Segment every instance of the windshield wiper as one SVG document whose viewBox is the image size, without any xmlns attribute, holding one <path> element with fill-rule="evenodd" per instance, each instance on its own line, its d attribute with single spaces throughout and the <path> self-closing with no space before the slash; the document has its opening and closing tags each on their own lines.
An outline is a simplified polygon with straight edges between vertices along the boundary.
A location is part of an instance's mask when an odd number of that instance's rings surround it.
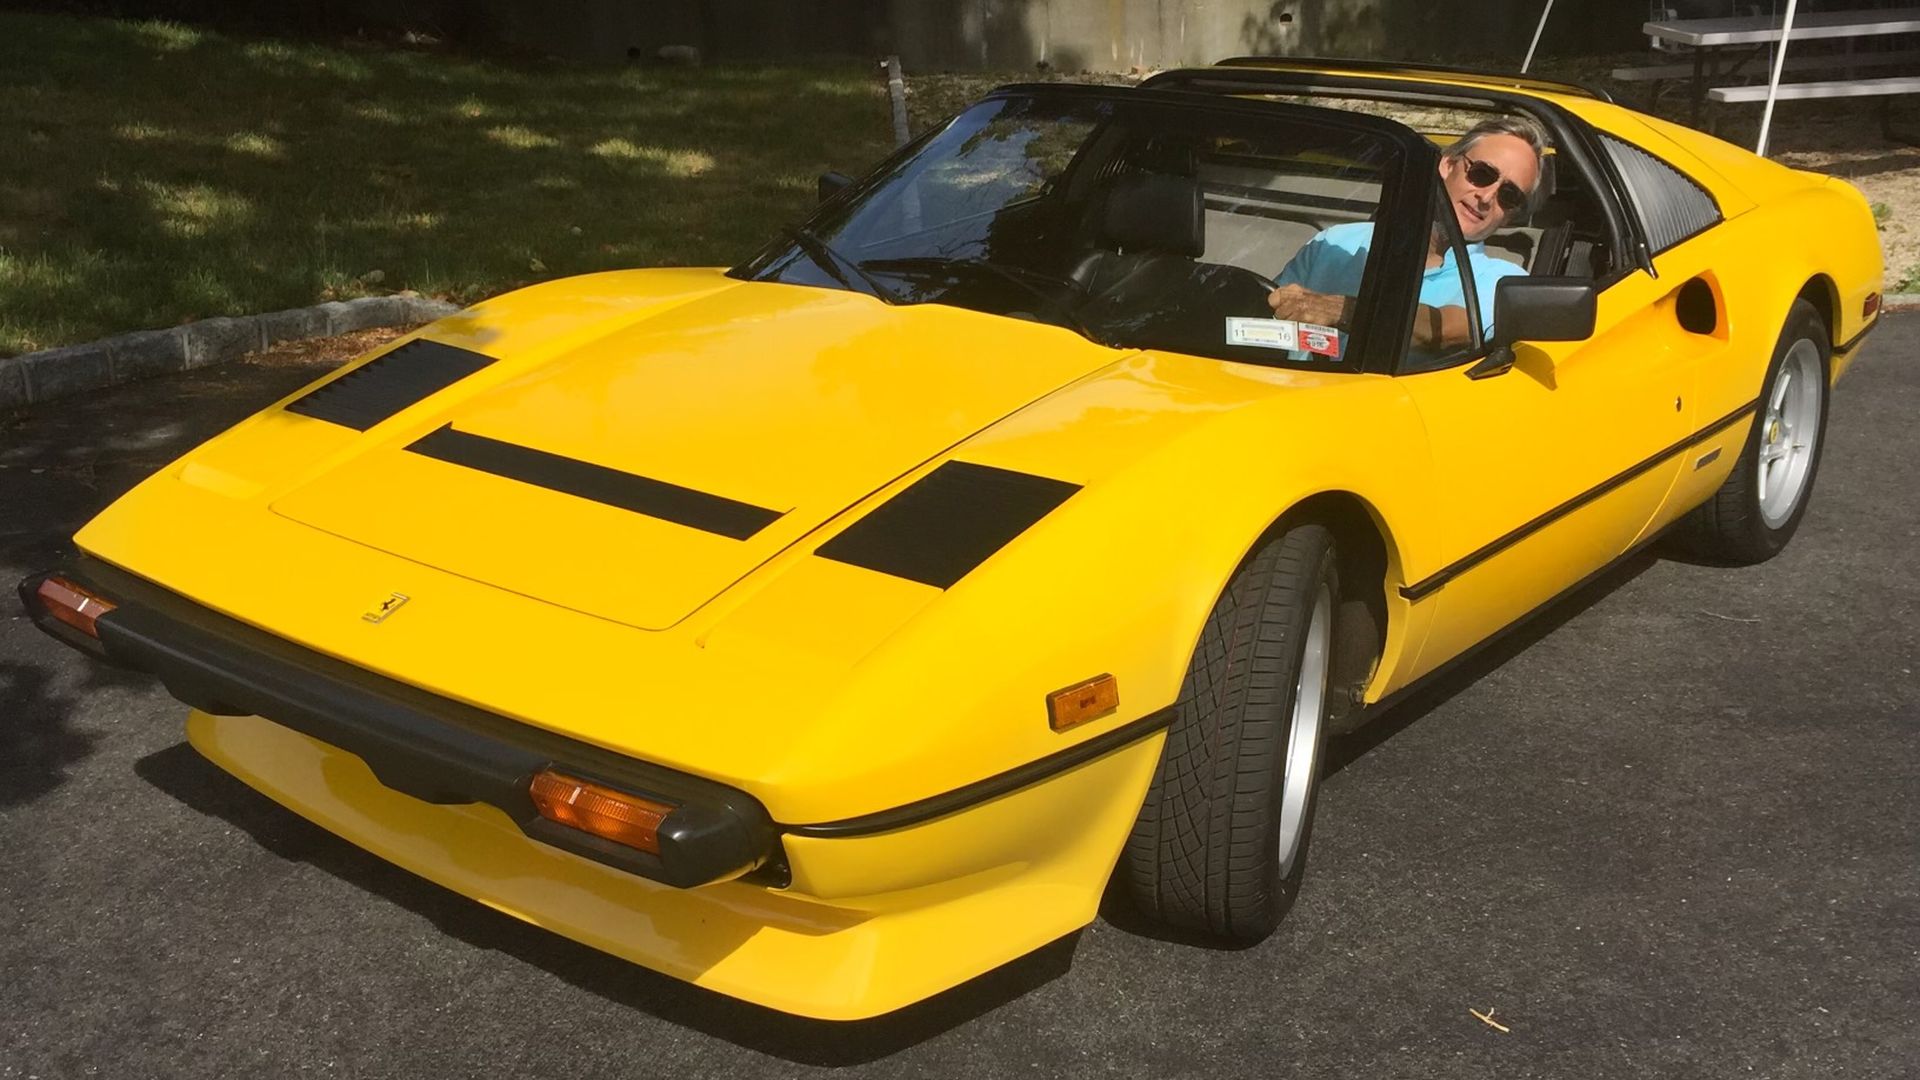
<svg viewBox="0 0 1920 1080">
<path fill-rule="evenodd" d="M 800 246 L 807 255 L 842 285 L 852 291 L 864 291 L 888 304 L 900 303 L 900 296 L 863 269 L 858 263 L 841 254 L 825 241 L 806 229 L 798 226 L 785 226 L 781 233 Z M 864 283 L 865 288 L 858 287 L 847 273 L 848 269 Z"/>
<path fill-rule="evenodd" d="M 1061 285 L 1062 280 L 1041 272 L 1012 268 L 983 259 L 952 259 L 928 256 L 916 256 L 887 259 L 869 260 L 859 266 L 906 270 L 960 267 L 984 270 L 1016 286 L 1043 302 L 1048 314 L 1054 316 L 1056 321 L 1098 345 L 1114 346 L 1097 334 L 1053 293 L 1035 281 Z"/>
</svg>

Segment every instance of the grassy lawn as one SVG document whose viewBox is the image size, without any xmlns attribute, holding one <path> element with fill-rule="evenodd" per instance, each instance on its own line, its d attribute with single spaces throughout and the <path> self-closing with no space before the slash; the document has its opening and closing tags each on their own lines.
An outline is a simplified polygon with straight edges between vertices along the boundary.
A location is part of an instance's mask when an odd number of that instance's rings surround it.
<svg viewBox="0 0 1920 1080">
<path fill-rule="evenodd" d="M 614 267 L 733 264 L 811 206 L 816 175 L 829 167 L 856 173 L 888 151 L 891 130 L 883 88 L 867 63 L 657 70 L 489 61 L 371 45 L 338 47 L 227 37 L 174 24 L 0 14 L 0 321 L 0 356 L 215 315 L 246 313 L 409 289 L 466 303 L 530 281 Z M 1843 102 L 1783 107 L 1773 146 L 1788 164 L 1849 177 L 1879 206 L 1891 286 L 1920 289 L 1920 150 L 1884 141 L 1868 110 Z M 1031 78 L 1031 72 L 914 76 L 909 102 L 915 131 L 1002 81 Z M 1547 62 L 1547 73 L 1604 82 L 1606 67 L 1638 56 Z M 1726 112 L 1722 135 L 1750 143 L 1756 110 Z"/>
<path fill-rule="evenodd" d="M 553 64 L 515 65 L 379 47 L 349 48 L 231 38 L 175 25 L 0 13 L 0 142 L 9 160 L 0 169 L 0 355 L 89 340 L 122 331 L 407 289 L 464 302 L 544 278 L 625 266 L 734 264 L 812 204 L 815 176 L 829 167 L 858 172 L 892 144 L 884 91 L 867 65 L 616 69 Z"/>
</svg>

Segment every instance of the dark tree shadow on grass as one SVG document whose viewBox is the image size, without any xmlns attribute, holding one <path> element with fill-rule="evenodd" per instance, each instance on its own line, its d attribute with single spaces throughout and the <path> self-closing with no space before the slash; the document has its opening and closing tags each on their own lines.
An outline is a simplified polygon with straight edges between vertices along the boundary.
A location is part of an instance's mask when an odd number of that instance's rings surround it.
<svg viewBox="0 0 1920 1080">
<path fill-rule="evenodd" d="M 0 350 L 78 340 L 199 317 L 296 307 L 328 299 L 412 289 L 465 302 L 546 277 L 640 266 L 731 265 L 812 206 L 813 178 L 828 167 L 855 168 L 884 154 L 889 141 L 884 98 L 865 65 L 651 69 L 479 60 L 378 47 L 228 37 L 188 26 L 0 13 L 0 139 L 24 150 L 0 182 Z"/>
</svg>

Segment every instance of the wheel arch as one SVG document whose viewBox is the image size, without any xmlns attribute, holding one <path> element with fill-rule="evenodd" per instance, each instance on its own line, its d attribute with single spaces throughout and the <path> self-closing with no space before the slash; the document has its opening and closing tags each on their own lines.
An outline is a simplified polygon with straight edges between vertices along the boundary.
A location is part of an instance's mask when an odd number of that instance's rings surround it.
<svg viewBox="0 0 1920 1080">
<path fill-rule="evenodd" d="M 1830 276 L 1823 272 L 1817 272 L 1803 284 L 1795 299 L 1806 299 L 1820 315 L 1826 328 L 1830 346 L 1838 346 L 1843 339 L 1839 338 L 1840 329 L 1838 321 L 1839 305 L 1839 288 Z"/>
<path fill-rule="evenodd" d="M 1343 596 L 1336 622 L 1334 667 L 1329 692 L 1329 723 L 1334 733 L 1351 730 L 1363 718 L 1362 696 L 1386 650 L 1394 629 L 1394 605 L 1390 602 L 1389 579 L 1400 561 L 1391 529 L 1372 502 L 1349 490 L 1325 490 L 1301 498 L 1269 524 L 1242 558 L 1251 558 L 1254 551 L 1300 524 L 1319 524 L 1332 531 Z"/>
</svg>

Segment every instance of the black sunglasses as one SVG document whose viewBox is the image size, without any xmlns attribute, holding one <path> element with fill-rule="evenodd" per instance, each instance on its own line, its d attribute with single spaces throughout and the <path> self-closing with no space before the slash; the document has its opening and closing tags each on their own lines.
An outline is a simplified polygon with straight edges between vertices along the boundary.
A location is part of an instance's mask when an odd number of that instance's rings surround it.
<svg viewBox="0 0 1920 1080">
<path fill-rule="evenodd" d="M 1520 210 L 1527 204 L 1528 195 L 1511 181 L 1502 179 L 1500 171 L 1492 165 L 1461 155 L 1466 165 L 1466 178 L 1473 187 L 1485 189 L 1499 183 L 1496 193 L 1496 202 L 1505 211 L 1510 213 Z"/>
</svg>

